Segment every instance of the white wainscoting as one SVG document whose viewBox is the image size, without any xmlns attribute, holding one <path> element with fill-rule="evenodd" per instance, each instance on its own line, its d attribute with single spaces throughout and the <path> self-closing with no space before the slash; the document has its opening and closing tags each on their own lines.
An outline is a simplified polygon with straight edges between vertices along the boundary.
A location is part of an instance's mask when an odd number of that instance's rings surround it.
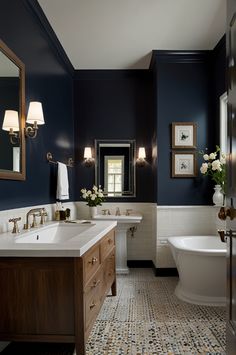
<svg viewBox="0 0 236 355">
<path fill-rule="evenodd" d="M 185 236 L 192 235 L 190 236 L 205 235 L 217 235 L 217 229 L 224 228 L 224 224 L 216 217 L 220 209 L 212 206 L 157 206 L 157 221 L 156 244 L 156 255 L 155 266 L 159 268 L 169 268 L 176 267 L 169 247 L 167 243 L 167 238 L 173 236 Z"/>
<path fill-rule="evenodd" d="M 132 238 L 131 233 L 128 233 L 127 243 L 128 253 L 128 260 L 150 260 L 155 261 L 155 243 L 156 214 L 156 204 L 152 203 L 133 203 L 111 202 L 113 203 L 105 202 L 102 206 L 98 206 L 98 213 L 101 213 L 101 209 L 109 209 L 113 215 L 114 213 L 115 215 L 116 207 L 119 207 L 122 214 L 124 214 L 127 209 L 133 209 L 132 213 L 138 212 L 143 215 L 143 219 L 140 224 L 137 225 L 137 230 Z M 76 202 L 78 210 L 78 218 L 81 219 L 86 218 L 84 219 L 89 219 L 89 208 L 85 202 Z"/>
</svg>

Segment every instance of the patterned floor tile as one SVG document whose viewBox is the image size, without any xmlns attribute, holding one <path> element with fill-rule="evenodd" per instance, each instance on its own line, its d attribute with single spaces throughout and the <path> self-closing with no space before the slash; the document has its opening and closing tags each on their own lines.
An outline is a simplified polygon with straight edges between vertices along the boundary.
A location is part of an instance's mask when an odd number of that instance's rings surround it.
<svg viewBox="0 0 236 355">
<path fill-rule="evenodd" d="M 118 293 L 116 297 L 108 297 L 104 303 L 87 343 L 87 355 L 185 355 L 200 354 L 209 355 L 225 355 L 225 307 L 210 307 L 194 305 L 180 301 L 174 294 L 175 289 L 178 279 L 174 277 L 155 277 L 151 269 L 131 269 L 130 275 L 122 275 L 118 277 Z"/>
</svg>

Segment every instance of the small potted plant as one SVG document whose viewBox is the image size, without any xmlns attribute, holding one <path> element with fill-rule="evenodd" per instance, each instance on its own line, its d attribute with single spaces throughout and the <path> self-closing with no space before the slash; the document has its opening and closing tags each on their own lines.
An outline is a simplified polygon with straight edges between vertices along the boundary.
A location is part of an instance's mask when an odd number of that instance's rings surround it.
<svg viewBox="0 0 236 355">
<path fill-rule="evenodd" d="M 202 151 L 199 153 L 203 155 L 203 157 L 204 161 L 201 166 L 200 169 L 201 173 L 206 176 L 207 175 L 211 177 L 211 178 L 215 183 L 216 184 L 214 188 L 215 192 L 213 195 L 213 203 L 217 206 L 223 206 L 224 204 L 224 200 L 226 184 L 226 158 L 224 154 L 219 152 L 221 152 L 221 151 L 219 146 L 216 146 L 216 151 L 212 153 L 208 154 L 207 154 Z"/>
<path fill-rule="evenodd" d="M 87 190 L 86 188 L 81 189 L 82 197 L 84 199 L 87 201 L 87 204 L 90 208 L 90 213 L 92 219 L 97 213 L 97 208 L 98 204 L 100 207 L 104 201 L 105 201 L 102 188 L 100 184 L 98 187 L 94 185 L 92 189 Z"/>
</svg>

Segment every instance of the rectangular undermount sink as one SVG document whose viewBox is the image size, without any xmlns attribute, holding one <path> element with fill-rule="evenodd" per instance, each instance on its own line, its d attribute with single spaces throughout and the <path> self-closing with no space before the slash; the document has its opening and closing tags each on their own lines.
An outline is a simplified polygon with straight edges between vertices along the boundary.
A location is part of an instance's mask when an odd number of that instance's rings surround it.
<svg viewBox="0 0 236 355">
<path fill-rule="evenodd" d="M 39 244 L 44 243 L 62 243 L 67 241 L 75 237 L 84 232 L 92 227 L 96 223 L 73 223 L 63 224 L 60 223 L 56 224 L 50 225 L 30 231 L 25 234 L 15 237 L 14 242 L 17 243 L 35 243 Z"/>
</svg>

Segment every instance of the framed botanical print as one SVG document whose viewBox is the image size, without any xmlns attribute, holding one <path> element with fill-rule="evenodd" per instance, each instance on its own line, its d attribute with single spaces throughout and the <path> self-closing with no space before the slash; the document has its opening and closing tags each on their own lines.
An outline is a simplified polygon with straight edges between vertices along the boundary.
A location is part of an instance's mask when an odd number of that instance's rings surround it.
<svg viewBox="0 0 236 355">
<path fill-rule="evenodd" d="M 197 174 L 196 153 L 194 152 L 178 152 L 174 151 L 176 152 L 172 152 L 172 177 L 184 177 L 182 178 L 191 177 L 195 177 Z"/>
<path fill-rule="evenodd" d="M 172 148 L 174 149 L 178 148 L 183 149 L 192 149 L 196 148 L 197 134 L 196 123 L 192 122 L 173 122 L 172 125 Z"/>
</svg>

